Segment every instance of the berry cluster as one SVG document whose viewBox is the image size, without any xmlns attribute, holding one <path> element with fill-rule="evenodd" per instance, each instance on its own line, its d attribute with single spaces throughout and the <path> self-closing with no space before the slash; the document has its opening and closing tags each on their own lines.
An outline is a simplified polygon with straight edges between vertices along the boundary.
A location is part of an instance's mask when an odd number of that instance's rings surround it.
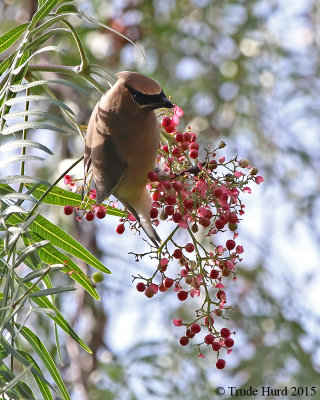
<svg viewBox="0 0 320 400">
<path fill-rule="evenodd" d="M 178 301 L 191 301 L 195 309 L 195 315 L 193 321 L 184 321 L 178 318 L 172 320 L 175 326 L 184 328 L 184 333 L 180 339 L 181 346 L 186 346 L 192 341 L 197 348 L 199 357 L 204 357 L 202 349 L 209 346 L 217 355 L 216 368 L 221 369 L 225 367 L 225 359 L 219 358 L 223 349 L 229 354 L 232 350 L 234 341 L 231 335 L 235 333 L 224 327 L 220 329 L 215 326 L 228 319 L 228 312 L 234 309 L 227 302 L 227 296 L 224 283 L 229 279 L 237 280 L 236 264 L 242 260 L 243 247 L 238 242 L 238 226 L 241 221 L 245 208 L 240 195 L 244 193 L 252 193 L 248 183 L 253 182 L 259 184 L 263 181 L 256 168 L 251 166 L 247 159 L 238 160 L 236 157 L 228 161 L 219 153 L 226 146 L 223 141 L 214 149 L 200 147 L 196 135 L 190 127 L 183 131 L 178 130 L 179 120 L 183 113 L 182 109 L 175 106 L 173 111 L 161 110 L 161 138 L 155 171 L 150 171 L 148 188 L 153 201 L 149 216 L 156 228 L 162 220 L 168 222 L 172 228 L 170 234 L 164 239 L 159 248 L 150 245 L 150 250 L 142 254 L 133 253 L 137 261 L 147 256 L 157 260 L 157 267 L 151 277 L 134 276 L 132 280 L 137 280 L 136 289 L 151 298 L 158 293 L 173 290 L 176 294 Z M 86 193 L 82 202 L 76 209 L 78 221 L 84 218 L 90 221 L 95 218 L 104 218 L 109 208 L 104 205 L 97 206 L 95 199 L 95 190 L 91 189 L 89 184 L 83 189 Z M 122 217 L 115 231 L 121 235 L 125 230 L 125 224 L 128 224 L 131 230 L 139 231 L 140 227 L 132 214 L 128 213 L 126 217 Z M 67 174 L 63 180 L 74 191 L 75 181 Z M 74 213 L 74 206 L 64 206 L 64 212 L 68 215 Z M 117 203 L 113 203 L 113 207 L 117 207 Z"/>
<path fill-rule="evenodd" d="M 178 318 L 173 320 L 174 325 L 185 329 L 185 333 L 180 339 L 181 346 L 187 346 L 193 338 L 200 357 L 204 357 L 202 350 L 203 346 L 210 347 L 217 355 L 216 368 L 223 369 L 226 361 L 219 357 L 222 349 L 230 353 L 234 344 L 229 328 L 217 329 L 213 317 L 226 321 L 228 312 L 233 309 L 227 302 L 224 280 L 229 279 L 237 280 L 236 264 L 241 260 L 243 248 L 237 241 L 238 235 L 237 230 L 245 208 L 240 198 L 241 193 L 252 193 L 247 183 L 254 181 L 259 184 L 264 179 L 257 175 L 257 169 L 250 166 L 248 160 L 235 158 L 229 161 L 216 154 L 226 146 L 222 141 L 216 149 L 200 149 L 196 134 L 188 127 L 183 133 L 177 129 L 179 118 L 184 112 L 176 106 L 172 116 L 164 115 L 161 121 L 163 131 L 157 162 L 157 170 L 149 172 L 149 188 L 153 201 L 150 215 L 155 226 L 159 225 L 162 220 L 170 221 L 173 229 L 158 249 L 151 247 L 149 252 L 142 254 L 135 254 L 136 260 L 149 256 L 158 260 L 157 268 L 151 277 L 133 276 L 134 280 L 139 280 L 136 286 L 137 290 L 150 298 L 158 293 L 173 290 L 176 294 L 178 300 L 182 302 L 190 299 L 196 309 L 194 320 L 186 322 Z M 204 161 L 199 161 L 199 150 Z"/>
</svg>

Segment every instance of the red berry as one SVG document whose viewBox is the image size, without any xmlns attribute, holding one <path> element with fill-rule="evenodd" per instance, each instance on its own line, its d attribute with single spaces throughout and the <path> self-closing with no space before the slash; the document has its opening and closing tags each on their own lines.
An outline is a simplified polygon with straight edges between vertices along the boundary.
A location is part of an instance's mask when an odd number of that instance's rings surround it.
<svg viewBox="0 0 320 400">
<path fill-rule="evenodd" d="M 222 359 L 218 359 L 216 363 L 216 364 L 217 369 L 223 369 L 225 367 L 226 363 L 226 361 Z"/>
<path fill-rule="evenodd" d="M 196 334 L 197 332 L 198 334 L 201 330 L 201 329 L 200 325 L 195 323 L 196 324 L 192 324 L 190 328 L 191 332 Z"/>
<path fill-rule="evenodd" d="M 190 140 L 191 142 L 195 142 L 197 138 L 197 135 L 195 133 L 191 132 L 189 133 L 190 135 Z"/>
<path fill-rule="evenodd" d="M 158 212 L 157 208 L 151 208 L 150 212 L 150 216 L 152 219 L 157 218 L 158 214 Z"/>
<path fill-rule="evenodd" d="M 178 192 L 182 190 L 183 188 L 183 184 L 179 181 L 174 181 L 172 184 L 173 189 Z"/>
<path fill-rule="evenodd" d="M 172 150 L 172 155 L 176 157 L 180 156 L 181 155 L 181 151 L 178 147 L 174 147 Z"/>
<path fill-rule="evenodd" d="M 166 292 L 168 289 L 164 286 L 163 281 L 159 286 L 159 291 L 162 292 Z"/>
<path fill-rule="evenodd" d="M 119 224 L 116 228 L 116 232 L 119 234 L 121 234 L 125 231 L 125 227 L 124 224 Z"/>
<path fill-rule="evenodd" d="M 221 336 L 224 338 L 226 338 L 230 336 L 230 330 L 227 328 L 222 328 L 220 331 Z"/>
<path fill-rule="evenodd" d="M 210 169 L 214 170 L 215 169 L 217 168 L 217 161 L 215 160 L 211 160 L 209 164 L 210 164 Z"/>
<path fill-rule="evenodd" d="M 65 206 L 64 207 L 64 214 L 66 215 L 70 215 L 72 214 L 74 209 L 73 206 L 67 205 Z"/>
<path fill-rule="evenodd" d="M 150 286 L 152 285 L 148 286 L 145 290 L 145 292 L 144 292 L 146 297 L 151 298 L 155 295 L 155 292 L 153 287 Z"/>
<path fill-rule="evenodd" d="M 164 286 L 168 289 L 171 287 L 172 287 L 172 286 L 174 282 L 174 280 L 170 278 L 165 278 L 163 282 Z"/>
<path fill-rule="evenodd" d="M 188 296 L 188 292 L 184 291 L 179 291 L 177 294 L 178 299 L 181 301 L 182 301 L 186 300 Z"/>
<path fill-rule="evenodd" d="M 183 203 L 185 208 L 188 209 L 192 209 L 194 205 L 194 201 L 191 199 L 185 199 Z"/>
<path fill-rule="evenodd" d="M 169 153 L 169 149 L 168 145 L 163 145 L 161 149 L 165 152 L 168 153 Z"/>
<path fill-rule="evenodd" d="M 219 351 L 221 347 L 220 343 L 216 342 L 213 342 L 212 345 L 212 349 L 215 351 Z"/>
<path fill-rule="evenodd" d="M 185 132 L 184 134 L 183 132 L 183 140 L 186 142 L 190 142 L 191 140 L 191 136 L 189 132 Z"/>
<path fill-rule="evenodd" d="M 175 249 L 173 253 L 173 258 L 174 256 L 177 260 L 178 259 L 182 258 L 183 254 L 181 249 Z"/>
<path fill-rule="evenodd" d="M 207 227 L 211 226 L 210 225 L 210 219 L 204 217 L 200 217 L 199 220 L 199 224 L 206 228 Z"/>
<path fill-rule="evenodd" d="M 90 191 L 89 198 L 92 199 L 96 199 L 96 190 L 95 189 L 91 189 Z"/>
<path fill-rule="evenodd" d="M 188 243 L 185 247 L 185 250 L 190 253 L 192 253 L 194 250 L 194 245 L 192 243 Z"/>
<path fill-rule="evenodd" d="M 85 216 L 86 220 L 88 221 L 92 221 L 94 218 L 94 213 L 92 211 L 88 211 Z"/>
<path fill-rule="evenodd" d="M 166 202 L 168 205 L 172 205 L 176 204 L 177 200 L 176 196 L 174 195 L 169 195 L 167 196 L 166 197 Z"/>
<path fill-rule="evenodd" d="M 205 343 L 208 344 L 208 345 L 213 343 L 215 338 L 212 334 L 209 334 L 205 336 L 204 339 Z"/>
<path fill-rule="evenodd" d="M 206 326 L 212 326 L 214 322 L 213 318 L 211 317 L 213 316 L 210 316 L 210 321 L 209 319 L 208 317 L 205 318 L 204 323 Z M 209 320 L 210 322 L 209 324 Z"/>
<path fill-rule="evenodd" d="M 159 192 L 153 192 L 152 194 L 152 198 L 154 201 L 158 201 L 160 197 L 160 196 Z"/>
<path fill-rule="evenodd" d="M 171 206 L 166 206 L 164 210 L 165 214 L 168 216 L 170 216 L 174 214 L 174 207 L 170 205 Z"/>
<path fill-rule="evenodd" d="M 211 270 L 209 275 L 211 279 L 217 279 L 219 275 L 219 271 L 212 269 L 214 270 Z"/>
<path fill-rule="evenodd" d="M 178 212 L 176 213 L 174 213 L 172 217 L 172 219 L 175 223 L 179 223 L 182 219 L 182 217 L 180 213 Z"/>
<path fill-rule="evenodd" d="M 221 290 L 219 290 L 216 295 L 216 297 L 220 300 L 225 299 L 226 295 L 225 296 L 225 291 Z"/>
<path fill-rule="evenodd" d="M 234 240 L 227 240 L 226 244 L 226 248 L 230 251 L 235 248 L 236 244 Z"/>
<path fill-rule="evenodd" d="M 146 286 L 143 282 L 139 282 L 138 284 L 137 282 L 136 288 L 138 292 L 141 292 L 145 291 L 146 287 Z"/>
<path fill-rule="evenodd" d="M 198 151 L 195 149 L 191 149 L 193 150 L 190 150 L 189 154 L 190 158 L 194 159 L 198 158 Z"/>
<path fill-rule="evenodd" d="M 228 219 L 229 222 L 232 223 L 236 223 L 238 222 L 238 218 L 236 213 L 230 213 Z"/>
<path fill-rule="evenodd" d="M 179 132 L 178 131 L 175 135 L 175 138 L 176 142 L 183 142 L 184 138 L 183 133 Z"/>
<path fill-rule="evenodd" d="M 229 348 L 233 347 L 234 343 L 234 340 L 232 339 L 233 338 L 227 337 L 224 341 L 225 346 Z"/>
<path fill-rule="evenodd" d="M 172 121 L 170 117 L 164 117 L 161 121 L 161 125 L 164 127 L 166 127 L 170 125 L 171 125 Z"/>
<path fill-rule="evenodd" d="M 223 193 L 221 188 L 219 187 L 215 187 L 217 188 L 213 189 L 213 195 L 217 198 L 219 198 L 222 194 Z"/>
<path fill-rule="evenodd" d="M 70 175 L 65 175 L 63 179 L 64 183 L 65 184 L 67 185 L 71 183 L 72 179 Z"/>
<path fill-rule="evenodd" d="M 176 129 L 174 124 L 171 124 L 171 125 L 164 127 L 164 128 L 167 133 L 171 133 L 175 131 Z"/>
<path fill-rule="evenodd" d="M 192 333 L 190 329 L 187 329 L 186 332 L 186 336 L 189 338 L 193 338 L 195 335 L 195 333 Z"/>
<path fill-rule="evenodd" d="M 150 171 L 147 176 L 150 182 L 153 182 L 158 181 L 159 177 L 158 173 L 154 171 Z"/>
<path fill-rule="evenodd" d="M 181 337 L 179 341 L 182 346 L 186 346 L 189 342 L 189 341 L 188 337 L 184 336 L 182 337 Z"/>
<path fill-rule="evenodd" d="M 106 215 L 106 211 L 104 207 L 99 207 L 96 213 L 97 218 L 99 219 L 103 219 L 105 216 Z"/>
<path fill-rule="evenodd" d="M 199 144 L 197 142 L 193 142 L 189 145 L 189 149 L 192 150 L 192 149 L 199 150 Z"/>
<path fill-rule="evenodd" d="M 215 223 L 216 228 L 219 229 L 219 230 L 224 228 L 225 224 L 224 220 L 220 218 L 216 220 Z"/>
</svg>

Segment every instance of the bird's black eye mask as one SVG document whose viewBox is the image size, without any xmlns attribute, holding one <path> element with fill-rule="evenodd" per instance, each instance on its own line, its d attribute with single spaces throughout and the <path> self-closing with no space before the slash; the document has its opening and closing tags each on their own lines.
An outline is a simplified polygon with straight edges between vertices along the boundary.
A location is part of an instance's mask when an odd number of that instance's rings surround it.
<svg viewBox="0 0 320 400">
<path fill-rule="evenodd" d="M 163 90 L 158 94 L 149 95 L 141 92 L 133 88 L 126 84 L 127 89 L 129 90 L 134 100 L 143 108 L 150 108 L 155 109 L 163 107 L 168 108 L 173 108 L 173 104 L 168 100 L 163 91 Z"/>
</svg>

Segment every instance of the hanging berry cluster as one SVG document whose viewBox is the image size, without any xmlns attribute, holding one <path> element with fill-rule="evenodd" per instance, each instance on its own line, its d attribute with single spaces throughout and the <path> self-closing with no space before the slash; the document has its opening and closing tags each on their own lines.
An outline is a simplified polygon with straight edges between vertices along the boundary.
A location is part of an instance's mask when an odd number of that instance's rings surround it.
<svg viewBox="0 0 320 400">
<path fill-rule="evenodd" d="M 190 301 L 196 309 L 193 320 L 173 319 L 173 324 L 183 330 L 179 345 L 185 346 L 192 342 L 197 348 L 199 357 L 203 357 L 203 347 L 211 348 L 217 355 L 216 367 L 223 370 L 226 362 L 221 356 L 222 351 L 231 352 L 234 344 L 231 331 L 225 327 L 219 329 L 215 326 L 228 319 L 228 312 L 234 308 L 228 304 L 224 281 L 231 279 L 235 281 L 237 277 L 236 264 L 242 260 L 243 247 L 238 242 L 238 227 L 244 213 L 244 205 L 240 197 L 241 193 L 252 193 L 248 185 L 252 181 L 258 184 L 263 182 L 263 178 L 257 175 L 258 171 L 246 159 L 238 160 L 237 157 L 227 161 L 220 151 L 227 145 L 222 141 L 215 149 L 207 148 L 200 148 L 196 135 L 189 126 L 184 132 L 178 129 L 179 119 L 183 114 L 183 110 L 175 105 L 173 112 L 164 109 L 160 115 L 162 132 L 157 161 L 157 168 L 148 174 L 149 183 L 148 188 L 153 200 L 150 214 L 153 224 L 157 227 L 161 221 L 168 221 L 172 227 L 171 232 L 162 242 L 159 248 L 150 245 L 150 250 L 142 254 L 133 253 L 137 261 L 147 256 L 156 261 L 156 269 L 150 277 L 134 276 L 132 280 L 137 281 L 136 288 L 150 298 L 161 292 L 171 290 L 176 293 L 178 301 Z M 139 226 L 132 214 L 127 214 L 116 228 L 117 234 L 122 234 L 127 223 L 132 230 L 139 230 Z M 89 211 L 82 211 L 88 221 L 93 219 L 95 214 L 100 218 L 105 216 L 105 206 L 91 205 Z M 94 191 L 87 187 L 87 197 L 94 199 Z M 71 212 L 65 206 L 65 214 Z"/>
</svg>

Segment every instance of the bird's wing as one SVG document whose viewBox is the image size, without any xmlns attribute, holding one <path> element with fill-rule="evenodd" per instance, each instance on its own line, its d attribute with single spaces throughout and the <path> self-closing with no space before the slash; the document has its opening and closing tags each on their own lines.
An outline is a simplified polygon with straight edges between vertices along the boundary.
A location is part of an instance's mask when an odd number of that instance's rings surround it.
<svg viewBox="0 0 320 400">
<path fill-rule="evenodd" d="M 95 147 L 91 148 L 91 155 L 90 157 L 92 162 L 94 179 L 97 192 L 96 200 L 98 204 L 111 195 L 116 189 L 121 180 L 122 177 L 127 168 L 127 163 L 121 159 L 117 152 L 111 136 L 105 134 L 103 143 Z"/>
</svg>

